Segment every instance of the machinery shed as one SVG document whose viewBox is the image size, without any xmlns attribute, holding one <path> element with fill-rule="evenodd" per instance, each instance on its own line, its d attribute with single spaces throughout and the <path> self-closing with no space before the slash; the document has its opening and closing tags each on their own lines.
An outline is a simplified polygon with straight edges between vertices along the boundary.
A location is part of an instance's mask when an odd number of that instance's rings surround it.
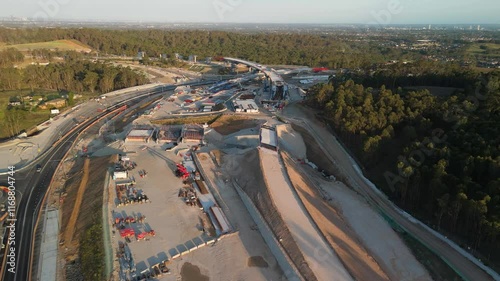
<svg viewBox="0 0 500 281">
<path fill-rule="evenodd" d="M 134 129 L 130 131 L 125 140 L 127 142 L 144 142 L 148 143 L 151 139 L 154 133 L 154 129 Z"/>
</svg>

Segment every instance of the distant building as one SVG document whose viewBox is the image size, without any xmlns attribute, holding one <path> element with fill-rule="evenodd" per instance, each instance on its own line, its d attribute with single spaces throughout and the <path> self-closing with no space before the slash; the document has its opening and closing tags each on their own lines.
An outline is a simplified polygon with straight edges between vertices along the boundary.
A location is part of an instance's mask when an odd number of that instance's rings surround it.
<svg viewBox="0 0 500 281">
<path fill-rule="evenodd" d="M 151 128 L 149 129 L 135 129 L 131 130 L 125 139 L 125 142 L 129 143 L 132 142 L 142 142 L 149 143 L 153 135 L 155 130 Z"/>
<path fill-rule="evenodd" d="M 202 112 L 210 112 L 212 111 L 214 106 L 210 105 L 207 105 L 202 107 Z"/>
<path fill-rule="evenodd" d="M 55 107 L 56 108 L 61 108 L 65 106 L 66 106 L 66 100 L 61 98 L 59 98 L 52 100 L 48 101 L 43 104 L 42 104 L 38 106 L 42 109 L 47 109 Z"/>
<path fill-rule="evenodd" d="M 204 138 L 204 130 L 203 126 L 197 125 L 185 125 L 182 130 L 182 142 L 195 142 L 199 143 L 203 142 Z"/>
<path fill-rule="evenodd" d="M 196 63 L 197 61 L 197 55 L 190 55 L 188 59 L 191 63 L 192 62 Z"/>
<path fill-rule="evenodd" d="M 143 51 L 139 51 L 137 55 L 138 60 L 139 59 L 143 59 L 146 55 L 147 54 Z"/>
<path fill-rule="evenodd" d="M 179 142 L 181 137 L 182 131 L 182 126 L 163 126 L 158 130 L 157 137 L 157 143 L 163 144 L 164 143 L 168 143 Z"/>
<path fill-rule="evenodd" d="M 238 112 L 243 113 L 241 112 L 248 113 L 258 113 L 259 111 L 259 109 L 257 105 L 254 100 L 250 99 L 244 100 L 238 99 L 233 102 L 234 109 L 235 107 L 235 112 Z"/>
</svg>

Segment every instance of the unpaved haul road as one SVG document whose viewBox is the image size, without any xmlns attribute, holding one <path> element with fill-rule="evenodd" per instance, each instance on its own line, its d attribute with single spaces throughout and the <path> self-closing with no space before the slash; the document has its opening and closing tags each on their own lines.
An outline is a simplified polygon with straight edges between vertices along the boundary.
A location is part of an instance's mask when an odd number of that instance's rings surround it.
<svg viewBox="0 0 500 281">
<path fill-rule="evenodd" d="M 265 149 L 261 149 L 259 152 L 262 168 L 271 197 L 296 242 L 309 266 L 316 276 L 318 280 L 325 281 L 336 281 L 353 280 L 338 257 L 323 239 L 314 226 L 303 208 L 299 199 L 295 196 L 287 179 L 286 172 L 280 162 L 277 152 L 269 152 Z"/>
<path fill-rule="evenodd" d="M 307 115 L 301 110 L 297 109 L 295 105 L 291 105 L 288 112 L 284 111 L 284 115 L 291 118 L 290 121 L 294 122 L 308 130 L 320 145 L 325 153 L 334 164 L 338 166 L 348 179 L 350 184 L 364 196 L 374 207 L 379 209 L 383 212 L 403 228 L 444 259 L 450 265 L 461 274 L 464 279 L 474 281 L 500 280 L 498 274 L 493 277 L 450 245 L 421 225 L 413 222 L 397 210 L 393 204 L 383 195 L 372 188 L 356 170 L 354 167 L 355 163 L 332 134 L 320 123 L 316 119 L 313 115 Z M 307 124 L 303 121 L 307 119 Z"/>
</svg>

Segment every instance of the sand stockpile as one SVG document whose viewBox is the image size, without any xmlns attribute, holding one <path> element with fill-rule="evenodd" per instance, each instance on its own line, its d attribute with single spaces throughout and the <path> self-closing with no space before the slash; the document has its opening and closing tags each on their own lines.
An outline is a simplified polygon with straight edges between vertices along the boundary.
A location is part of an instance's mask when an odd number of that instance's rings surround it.
<svg viewBox="0 0 500 281">
<path fill-rule="evenodd" d="M 294 130 L 288 123 L 284 125 L 280 125 L 276 126 L 276 130 L 278 135 L 279 141 L 280 146 L 291 153 L 295 157 L 299 159 L 306 159 L 306 146 L 302 137 L 299 133 Z"/>
</svg>

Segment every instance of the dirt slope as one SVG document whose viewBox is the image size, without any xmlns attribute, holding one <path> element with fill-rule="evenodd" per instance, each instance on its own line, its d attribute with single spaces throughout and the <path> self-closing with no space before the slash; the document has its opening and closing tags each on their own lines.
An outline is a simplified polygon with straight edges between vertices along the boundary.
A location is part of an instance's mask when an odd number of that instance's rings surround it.
<svg viewBox="0 0 500 281">
<path fill-rule="evenodd" d="M 322 233 L 338 255 L 352 276 L 357 280 L 389 280 L 389 278 L 369 253 L 358 239 L 356 234 L 346 223 L 341 215 L 330 205 L 321 199 L 321 196 L 317 190 L 304 174 L 304 172 L 287 154 L 282 152 L 283 157 L 289 177 L 303 204 Z"/>
</svg>

